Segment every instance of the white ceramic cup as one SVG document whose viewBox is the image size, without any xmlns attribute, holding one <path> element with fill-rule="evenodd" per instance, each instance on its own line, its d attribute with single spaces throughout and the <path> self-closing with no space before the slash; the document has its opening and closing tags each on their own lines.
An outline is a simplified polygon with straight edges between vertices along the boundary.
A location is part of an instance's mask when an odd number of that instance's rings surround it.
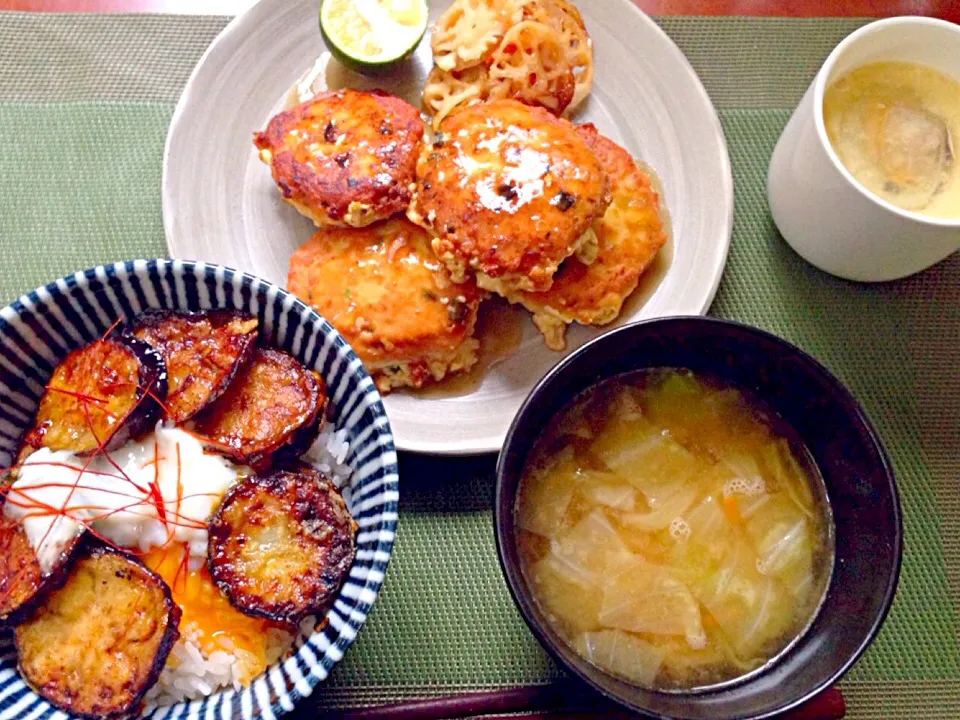
<svg viewBox="0 0 960 720">
<path fill-rule="evenodd" d="M 825 88 L 836 79 L 856 67 L 875 61 L 896 60 L 921 63 L 960 80 L 960 25 L 924 17 L 900 17 L 873 22 L 852 33 L 832 51 L 787 124 L 775 148 L 767 177 L 768 199 L 773 218 L 784 238 L 798 254 L 820 269 L 841 277 L 861 281 L 884 281 L 903 277 L 925 269 L 960 249 L 960 219 L 933 218 L 898 208 L 865 189 L 842 165 L 826 134 L 822 108 Z M 954 148 L 960 152 L 960 138 L 953 138 Z"/>
</svg>

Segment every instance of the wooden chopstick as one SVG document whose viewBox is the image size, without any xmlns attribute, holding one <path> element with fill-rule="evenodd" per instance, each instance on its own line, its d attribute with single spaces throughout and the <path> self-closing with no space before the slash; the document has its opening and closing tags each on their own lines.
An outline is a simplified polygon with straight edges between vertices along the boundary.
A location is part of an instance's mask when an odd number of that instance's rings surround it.
<svg viewBox="0 0 960 720">
<path fill-rule="evenodd" d="M 410 701 L 326 714 L 325 717 L 340 720 L 443 720 L 522 713 L 522 717 L 581 719 L 608 718 L 616 720 L 635 720 L 636 716 L 618 709 L 596 693 L 557 685 L 544 685 L 501 689 Z M 845 701 L 839 690 L 830 688 L 798 708 L 781 716 L 781 720 L 839 720 L 845 716 Z"/>
</svg>

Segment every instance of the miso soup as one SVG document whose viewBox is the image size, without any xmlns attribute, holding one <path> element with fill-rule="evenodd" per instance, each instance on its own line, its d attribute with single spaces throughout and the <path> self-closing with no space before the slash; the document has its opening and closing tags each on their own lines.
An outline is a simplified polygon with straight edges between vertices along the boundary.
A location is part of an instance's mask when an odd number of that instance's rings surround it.
<svg viewBox="0 0 960 720">
<path fill-rule="evenodd" d="M 515 507 L 522 572 L 537 602 L 555 631 L 588 662 L 643 687 L 667 690 L 693 689 L 718 684 L 753 672 L 783 652 L 808 626 L 819 607 L 832 570 L 834 527 L 822 480 L 807 452 L 783 420 L 748 393 L 710 377 L 673 369 L 655 369 L 620 377 L 592 388 L 559 413 L 538 441 L 525 470 Z"/>
</svg>

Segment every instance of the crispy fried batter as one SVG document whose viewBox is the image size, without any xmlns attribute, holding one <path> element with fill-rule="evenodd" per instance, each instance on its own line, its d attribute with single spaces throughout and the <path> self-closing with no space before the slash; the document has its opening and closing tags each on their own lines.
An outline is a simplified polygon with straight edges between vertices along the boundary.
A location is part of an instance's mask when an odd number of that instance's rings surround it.
<svg viewBox="0 0 960 720">
<path fill-rule="evenodd" d="M 419 387 L 451 373 L 467 369 L 475 363 L 478 343 L 472 336 L 483 293 L 472 280 L 453 285 L 444 266 L 439 262 L 430 247 L 430 239 L 426 232 L 402 217 L 362 229 L 341 230 L 332 228 L 320 231 L 293 253 L 289 265 L 287 288 L 313 306 L 341 332 L 356 351 L 382 391 L 401 386 Z"/>
<path fill-rule="evenodd" d="M 168 373 L 168 393 L 165 405 L 167 418 L 179 424 L 192 417 L 218 398 L 227 388 L 234 376 L 250 359 L 257 336 L 257 319 L 224 310 L 199 313 L 156 311 L 139 316 L 134 331 L 135 335 L 156 348 L 164 359 Z"/>
<path fill-rule="evenodd" d="M 323 420 L 327 399 L 322 380 L 293 357 L 277 349 L 255 348 L 251 362 L 237 376 L 226 391 L 210 408 L 195 419 L 195 431 L 209 442 L 212 448 L 256 469 L 264 469 L 274 463 L 298 457 L 310 444 Z"/>
<path fill-rule="evenodd" d="M 147 428 L 159 412 L 157 400 L 163 401 L 167 391 L 167 374 L 162 358 L 150 345 L 126 333 L 117 333 L 109 338 L 95 341 L 73 351 L 56 367 L 40 401 L 34 425 L 24 438 L 24 445 L 30 448 L 48 447 L 52 450 L 68 450 L 77 454 L 90 454 L 102 446 L 109 450 L 117 448 Z"/>
<path fill-rule="evenodd" d="M 74 563 L 63 587 L 53 593 L 14 633 L 21 675 L 35 690 L 52 704 L 75 717 L 102 718 L 124 717 L 136 708 L 144 694 L 156 681 L 177 638 L 180 610 L 171 598 L 170 590 L 160 578 L 129 557 L 110 549 L 98 549 Z"/>
<path fill-rule="evenodd" d="M 264 131 L 255 134 L 254 141 L 262 160 L 271 166 L 272 174 L 285 200 L 317 224 L 361 227 L 403 211 L 410 201 L 410 186 L 414 178 L 417 155 L 424 128 L 418 111 L 406 102 L 385 92 L 344 89 L 323 93 L 272 118 Z"/>
<path fill-rule="evenodd" d="M 613 321 L 620 313 L 624 300 L 636 289 L 640 276 L 652 262 L 667 238 L 660 212 L 658 195 L 652 187 L 650 178 L 636 163 L 626 150 L 600 134 L 592 124 L 579 125 L 577 130 L 593 149 L 611 180 L 612 202 L 604 215 L 594 225 L 598 239 L 598 252 L 593 262 L 587 265 L 575 257 L 566 260 L 555 275 L 553 286 L 544 293 L 515 293 L 510 296 L 511 301 L 521 303 L 534 313 L 534 321 L 543 333 L 547 347 L 563 350 L 566 325 L 574 321 L 587 325 L 602 325 Z"/>
<path fill-rule="evenodd" d="M 354 560 L 356 525 L 339 493 L 327 479 L 312 469 L 302 468 L 294 472 L 278 472 L 264 477 L 252 476 L 233 488 L 224 498 L 209 525 L 208 566 L 213 579 L 236 607 L 245 613 L 283 621 L 297 621 L 309 614 L 321 614 L 331 606 Z"/>
<path fill-rule="evenodd" d="M 555 117 L 543 109 L 528 107 L 514 100 L 500 100 L 463 109 L 446 118 L 433 145 L 425 147 L 417 167 L 417 185 L 408 215 L 435 235 L 433 248 L 458 282 L 464 279 L 469 268 L 476 271 L 479 286 L 504 294 L 516 290 L 547 290 L 560 263 L 592 241 L 591 222 L 602 214 L 608 204 L 607 179 L 595 155 L 569 122 Z"/>
</svg>

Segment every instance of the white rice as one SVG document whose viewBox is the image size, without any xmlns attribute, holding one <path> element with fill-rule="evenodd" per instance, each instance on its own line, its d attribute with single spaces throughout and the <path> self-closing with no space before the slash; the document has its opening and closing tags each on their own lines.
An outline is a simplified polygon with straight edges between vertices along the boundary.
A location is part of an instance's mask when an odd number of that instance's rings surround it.
<svg viewBox="0 0 960 720">
<path fill-rule="evenodd" d="M 341 490 L 348 485 L 353 469 L 345 463 L 350 449 L 347 439 L 348 433 L 347 429 L 336 430 L 326 425 L 308 450 L 303 454 L 302 459 L 330 478 L 334 483 Z"/>
<path fill-rule="evenodd" d="M 151 706 L 164 706 L 205 697 L 220 689 L 231 687 L 238 690 L 244 685 L 244 681 L 256 676 L 261 669 L 250 666 L 251 659 L 241 653 L 219 650 L 206 657 L 196 643 L 197 632 L 195 627 L 181 627 L 181 637 L 175 645 L 157 682 L 146 695 L 145 702 Z M 327 425 L 302 458 L 332 480 L 341 491 L 348 486 L 352 470 L 346 463 L 349 447 L 346 430 L 337 430 Z M 299 625 L 297 634 L 276 628 L 268 630 L 266 661 L 268 667 L 286 657 L 305 639 L 316 630 L 316 618 L 306 617 Z"/>
<path fill-rule="evenodd" d="M 224 688 L 239 690 L 253 677 L 259 674 L 259 668 L 250 667 L 251 660 L 240 654 L 219 650 L 205 656 L 196 643 L 196 629 L 191 626 L 181 629 L 181 637 L 175 645 L 157 682 L 148 692 L 145 698 L 146 705 L 162 707 L 184 701 L 200 699 Z M 317 620 L 311 616 L 301 621 L 296 634 L 281 629 L 271 628 L 267 632 L 266 666 L 270 666 L 289 655 L 292 649 L 314 632 Z"/>
</svg>

